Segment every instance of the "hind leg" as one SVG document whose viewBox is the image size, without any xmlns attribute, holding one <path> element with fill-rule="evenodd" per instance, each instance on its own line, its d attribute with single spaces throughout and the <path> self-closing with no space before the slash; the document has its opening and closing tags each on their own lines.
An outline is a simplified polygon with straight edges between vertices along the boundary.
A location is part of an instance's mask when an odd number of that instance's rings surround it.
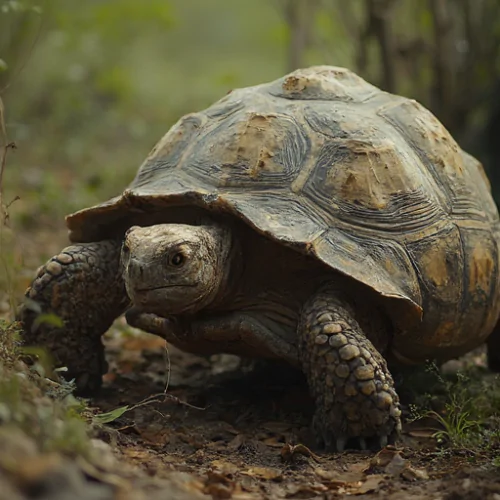
<svg viewBox="0 0 500 500">
<path fill-rule="evenodd" d="M 18 319 L 22 322 L 24 331 L 24 344 L 45 347 L 54 357 L 57 366 L 64 366 L 68 368 L 65 377 L 75 380 L 79 394 L 88 395 L 100 388 L 102 375 L 107 369 L 101 337 L 111 325 L 115 318 L 124 312 L 129 302 L 120 271 L 120 258 L 121 242 L 112 240 L 107 240 L 85 244 L 77 244 L 66 248 L 40 268 L 36 277 L 26 292 L 27 301 L 19 308 Z M 47 318 L 44 322 L 42 314 L 54 314 L 58 319 Z"/>
</svg>

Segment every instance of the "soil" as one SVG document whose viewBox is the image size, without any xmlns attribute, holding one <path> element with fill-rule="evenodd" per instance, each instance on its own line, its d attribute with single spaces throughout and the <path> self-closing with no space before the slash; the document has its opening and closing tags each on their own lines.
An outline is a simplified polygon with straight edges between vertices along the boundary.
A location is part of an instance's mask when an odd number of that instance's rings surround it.
<svg viewBox="0 0 500 500">
<path fill-rule="evenodd" d="M 434 430 L 419 423 L 406 426 L 400 443 L 396 447 L 389 446 L 377 453 L 350 449 L 343 453 L 325 453 L 315 447 L 308 425 L 313 409 L 302 375 L 283 365 L 254 363 L 227 355 L 204 358 L 184 353 L 171 346 L 166 347 L 163 340 L 146 334 L 136 332 L 126 335 L 116 333 L 107 336 L 106 343 L 110 365 L 102 394 L 90 403 L 101 412 L 115 412 L 127 405 L 131 409 L 101 428 L 100 438 L 109 443 L 119 459 L 111 473 L 118 478 L 115 498 L 141 498 L 145 491 L 154 498 L 274 499 L 285 498 L 331 499 L 347 497 L 401 499 L 463 499 L 500 500 L 500 470 L 492 464 L 491 455 L 463 449 L 451 450 L 439 449 L 432 437 Z M 125 480 L 119 464 L 133 464 L 135 472 Z"/>
</svg>

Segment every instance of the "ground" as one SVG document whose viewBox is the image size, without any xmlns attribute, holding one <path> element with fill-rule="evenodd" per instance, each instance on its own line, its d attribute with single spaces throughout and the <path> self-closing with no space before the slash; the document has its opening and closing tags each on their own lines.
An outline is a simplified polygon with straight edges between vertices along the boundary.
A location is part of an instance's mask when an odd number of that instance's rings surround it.
<svg viewBox="0 0 500 500">
<path fill-rule="evenodd" d="M 109 368 L 102 393 L 95 399 L 79 402 L 68 395 L 67 384 L 53 383 L 33 372 L 39 365 L 29 367 L 10 353 L 16 349 L 15 342 L 0 355 L 0 364 L 6 371 L 0 379 L 0 432 L 0 498 L 75 499 L 195 499 L 199 498 L 266 499 L 293 498 L 327 499 L 354 496 L 361 498 L 492 499 L 500 500 L 500 379 L 486 370 L 484 348 L 445 367 L 446 377 L 427 370 L 422 377 L 432 376 L 438 382 L 418 388 L 417 376 L 407 374 L 400 392 L 406 401 L 404 433 L 400 442 L 377 453 L 355 450 L 328 454 L 316 448 L 308 427 L 313 408 L 302 376 L 283 365 L 257 364 L 228 355 L 201 358 L 181 352 L 159 338 L 131 329 L 119 318 L 105 338 Z M 17 277 L 24 287 L 40 262 L 40 250 L 56 253 L 62 239 L 46 233 L 30 235 L 17 234 L 17 245 L 23 249 L 24 261 Z M 22 418 L 15 416 L 19 401 L 13 397 L 9 379 L 23 382 L 15 388 L 29 407 Z M 37 389 L 23 388 L 29 378 Z M 70 401 L 70 411 L 61 410 Z"/>
</svg>

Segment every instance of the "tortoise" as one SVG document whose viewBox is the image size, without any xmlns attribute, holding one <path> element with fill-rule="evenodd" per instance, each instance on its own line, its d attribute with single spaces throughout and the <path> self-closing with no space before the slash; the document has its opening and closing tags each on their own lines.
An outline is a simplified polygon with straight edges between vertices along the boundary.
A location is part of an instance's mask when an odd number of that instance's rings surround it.
<svg viewBox="0 0 500 500">
<path fill-rule="evenodd" d="M 461 149 L 441 123 L 417 101 L 384 92 L 347 69 L 328 65 L 296 70 L 272 82 L 232 91 L 204 111 L 183 116 L 154 147 L 128 188 L 119 197 L 75 213 L 66 217 L 71 245 L 41 267 L 26 294 L 29 299 L 20 312 L 27 343 L 46 346 L 74 380 L 79 394 L 91 394 L 98 390 L 106 367 L 101 337 L 119 315 L 125 313 L 128 324 L 160 336 L 183 350 L 200 354 L 222 353 L 284 361 L 304 371 L 315 406 L 314 434 L 329 449 L 343 450 L 350 439 L 362 446 L 382 447 L 396 439 L 401 428 L 401 406 L 390 370 L 392 366 L 416 365 L 432 359 L 439 362 L 462 355 L 489 339 L 489 365 L 499 369 L 499 336 L 495 327 L 500 312 L 499 217 L 482 164 Z M 63 321 L 63 326 L 36 323 L 39 311 L 56 313 Z"/>
</svg>

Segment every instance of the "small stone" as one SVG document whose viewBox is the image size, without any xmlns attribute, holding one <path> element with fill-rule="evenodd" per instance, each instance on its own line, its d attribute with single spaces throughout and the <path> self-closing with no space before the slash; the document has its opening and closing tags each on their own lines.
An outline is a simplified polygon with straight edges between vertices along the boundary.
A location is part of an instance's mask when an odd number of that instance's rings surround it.
<svg viewBox="0 0 500 500">
<path fill-rule="evenodd" d="M 62 273 L 62 266 L 57 261 L 53 260 L 47 264 L 46 269 L 51 275 L 56 276 Z"/>
<path fill-rule="evenodd" d="M 328 374 L 325 379 L 327 387 L 334 387 L 334 380 L 333 375 L 329 374 Z"/>
<path fill-rule="evenodd" d="M 378 408 L 383 409 L 388 408 L 393 403 L 393 399 L 391 395 L 387 392 L 380 392 L 377 396 L 376 400 L 377 399 L 376 403 Z"/>
<path fill-rule="evenodd" d="M 364 366 L 360 366 L 356 368 L 354 372 L 356 379 L 361 380 L 370 380 L 374 378 L 374 370 L 372 366 L 366 365 Z"/>
<path fill-rule="evenodd" d="M 328 342 L 328 336 L 326 335 L 321 334 L 316 336 L 314 342 L 318 345 L 322 345 Z"/>
<path fill-rule="evenodd" d="M 353 345 L 346 345 L 340 349 L 339 352 L 340 357 L 344 360 L 347 361 L 359 356 L 360 352 L 359 348 L 357 346 Z"/>
<path fill-rule="evenodd" d="M 350 372 L 349 366 L 347 364 L 343 363 L 338 365 L 335 371 L 336 375 L 341 378 L 346 378 L 349 376 Z"/>
<path fill-rule="evenodd" d="M 329 323 L 325 325 L 324 324 L 323 331 L 324 333 L 329 334 L 334 334 L 342 332 L 342 327 L 337 323 Z"/>
<path fill-rule="evenodd" d="M 57 261 L 63 264 L 68 264 L 72 262 L 73 261 L 73 257 L 70 255 L 66 253 L 60 253 L 56 258 Z"/>
<path fill-rule="evenodd" d="M 361 393 L 367 396 L 368 396 L 374 393 L 376 389 L 375 384 L 372 379 L 369 381 L 360 383 L 359 385 Z"/>
<path fill-rule="evenodd" d="M 332 335 L 329 339 L 329 345 L 335 348 L 338 348 L 344 346 L 348 343 L 347 339 L 344 335 L 340 334 L 335 334 L 337 335 Z"/>
<path fill-rule="evenodd" d="M 334 318 L 333 318 L 332 314 L 328 313 L 324 313 L 320 315 L 317 320 L 321 323 L 325 323 L 328 322 L 333 321 Z"/>
<path fill-rule="evenodd" d="M 344 392 L 346 396 L 356 396 L 358 393 L 356 386 L 353 384 L 346 384 L 344 388 Z"/>
</svg>

